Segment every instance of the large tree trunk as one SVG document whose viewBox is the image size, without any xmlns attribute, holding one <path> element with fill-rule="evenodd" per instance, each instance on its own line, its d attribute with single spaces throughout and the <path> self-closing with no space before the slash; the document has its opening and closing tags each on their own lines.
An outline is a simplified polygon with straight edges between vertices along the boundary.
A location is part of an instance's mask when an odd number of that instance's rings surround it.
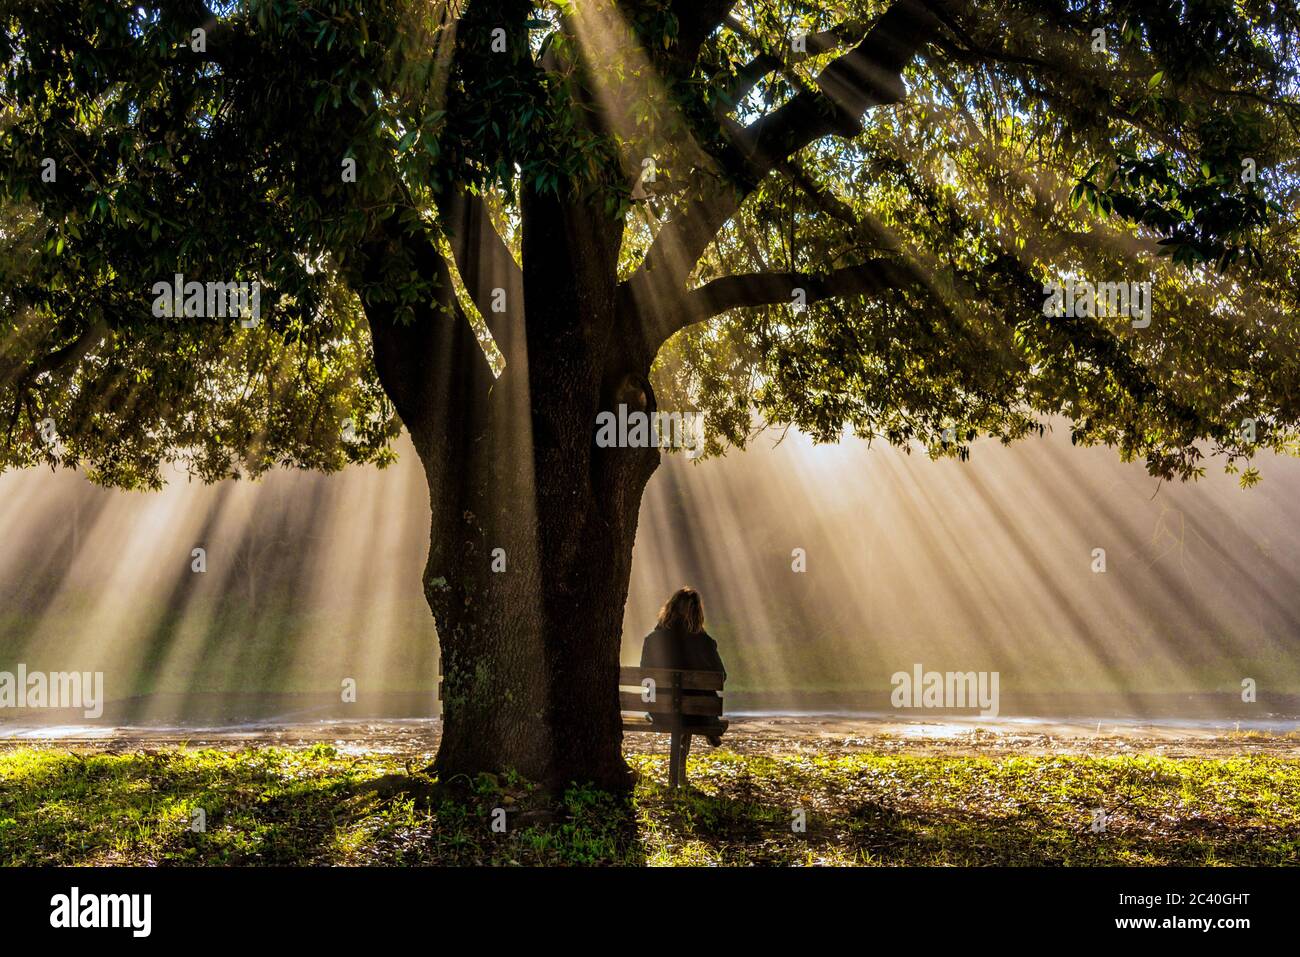
<svg viewBox="0 0 1300 957">
<path fill-rule="evenodd" d="M 645 485 L 658 463 L 658 449 L 602 449 L 595 447 L 596 414 L 622 405 L 652 411 L 647 358 L 628 338 L 615 308 L 619 226 L 603 213 L 526 194 L 523 293 L 527 310 L 526 334 L 507 357 L 507 372 L 494 382 L 464 317 L 434 308 L 403 327 L 381 305 L 367 305 L 379 374 L 412 436 L 428 477 L 433 518 L 424 589 L 437 626 L 443 673 L 443 735 L 435 766 L 441 780 L 513 769 L 554 792 L 578 781 L 617 791 L 630 786 L 622 753 L 617 680 L 622 625 L 639 507 Z M 416 264 L 433 274 L 447 269 L 434 254 Z M 522 323 L 522 303 L 508 303 L 508 320 Z M 435 355 L 437 362 L 412 363 L 413 357 Z M 378 265 L 368 279 L 382 280 Z"/>
<path fill-rule="evenodd" d="M 536 488 L 519 487 L 463 517 L 461 538 L 450 550 L 434 540 L 425 577 L 426 592 L 437 623 L 444 679 L 443 735 L 436 766 L 442 778 L 512 768 L 554 790 L 578 780 L 617 790 L 627 786 L 627 770 L 622 758 L 617 683 L 623 612 L 628 586 L 637 512 L 609 512 L 595 500 L 603 497 L 576 483 L 576 468 L 557 474 L 542 465 L 562 451 L 557 444 L 536 449 Z M 631 475 L 619 496 L 630 504 L 640 500 L 640 489 Z M 494 571 L 494 548 L 505 561 L 504 571 Z"/>
</svg>

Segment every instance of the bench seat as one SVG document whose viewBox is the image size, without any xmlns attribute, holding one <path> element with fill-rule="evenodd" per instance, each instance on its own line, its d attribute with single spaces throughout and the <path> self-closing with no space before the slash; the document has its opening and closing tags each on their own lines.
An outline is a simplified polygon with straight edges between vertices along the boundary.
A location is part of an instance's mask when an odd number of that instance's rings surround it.
<svg viewBox="0 0 1300 957">
<path fill-rule="evenodd" d="M 712 736 L 725 734 L 730 724 L 723 716 L 723 700 L 721 694 L 726 676 L 720 672 L 631 667 L 622 667 L 620 671 L 620 702 L 622 713 L 622 726 L 625 733 L 666 733 L 670 735 L 670 788 L 680 787 L 686 780 L 685 754 L 682 743 L 685 735 Z M 689 724 L 682 721 L 685 716 L 691 719 Z M 659 719 L 652 723 L 651 715 Z"/>
</svg>

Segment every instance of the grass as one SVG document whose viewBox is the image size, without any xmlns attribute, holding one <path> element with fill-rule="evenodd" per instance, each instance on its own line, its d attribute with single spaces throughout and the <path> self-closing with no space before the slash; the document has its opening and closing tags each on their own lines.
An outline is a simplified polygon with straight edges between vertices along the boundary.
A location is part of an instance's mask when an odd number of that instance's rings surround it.
<svg viewBox="0 0 1300 957">
<path fill-rule="evenodd" d="M 567 792 L 560 815 L 543 824 L 527 782 L 484 776 L 462 797 L 424 800 L 395 789 L 409 769 L 385 755 L 348 755 L 320 744 L 310 748 L 231 751 L 176 748 L 121 754 L 31 748 L 0 752 L 0 865 L 337 865 L 492 864 L 625 865 L 991 865 L 1275 865 L 1300 863 L 1300 762 L 1280 758 L 1170 759 L 1155 757 L 928 757 L 874 754 L 753 756 L 721 750 L 691 759 L 691 791 L 676 796 L 666 788 L 663 757 L 630 755 L 640 779 L 630 803 L 579 787 Z M 496 807 L 505 808 L 506 834 L 491 830 Z M 1097 807 L 1109 814 L 1104 832 L 1091 830 Z M 192 829 L 198 808 L 205 813 L 205 830 Z M 807 830 L 793 828 L 801 810 Z"/>
</svg>

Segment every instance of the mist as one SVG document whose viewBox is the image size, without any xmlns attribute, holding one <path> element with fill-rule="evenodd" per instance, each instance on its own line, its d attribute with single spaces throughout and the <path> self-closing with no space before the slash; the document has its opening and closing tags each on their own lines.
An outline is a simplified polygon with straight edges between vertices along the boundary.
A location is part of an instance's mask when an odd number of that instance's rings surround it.
<svg viewBox="0 0 1300 957">
<path fill-rule="evenodd" d="M 1047 436 L 1008 447 L 979 440 L 969 462 L 941 461 L 853 439 L 818 447 L 798 433 L 766 433 L 746 451 L 700 462 L 669 454 L 644 496 L 624 629 L 623 662 L 635 663 L 661 603 L 676 588 L 689 583 L 703 594 L 708 624 L 727 664 L 729 703 L 759 709 L 886 707 L 892 674 L 922 665 L 928 670 L 999 672 L 1004 695 L 1028 709 L 1072 695 L 1100 694 L 1150 711 L 1151 697 L 1232 696 L 1250 678 L 1263 696 L 1300 693 L 1300 593 L 1296 589 L 1299 461 L 1265 458 L 1262 485 L 1246 492 L 1212 463 L 1205 479 L 1185 486 L 1159 482 L 1107 449 L 1073 449 L 1060 425 Z M 337 695 L 350 679 L 375 713 L 404 712 L 430 698 L 437 681 L 436 636 L 420 583 L 428 542 L 429 512 L 422 472 L 405 438 L 390 469 L 359 468 L 330 476 L 282 471 L 258 481 L 199 486 L 177 473 L 162 493 L 107 492 L 75 474 L 33 470 L 0 476 L 0 667 L 105 673 L 107 694 L 131 719 L 198 714 L 207 695 Z"/>
</svg>

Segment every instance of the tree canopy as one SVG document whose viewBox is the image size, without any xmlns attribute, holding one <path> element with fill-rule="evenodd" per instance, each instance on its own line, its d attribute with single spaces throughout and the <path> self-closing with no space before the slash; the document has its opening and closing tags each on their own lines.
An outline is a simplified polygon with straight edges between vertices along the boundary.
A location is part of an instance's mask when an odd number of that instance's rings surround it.
<svg viewBox="0 0 1300 957">
<path fill-rule="evenodd" d="M 618 257 L 620 305 L 658 356 L 653 380 L 660 407 L 705 411 L 712 450 L 745 442 L 757 423 L 791 424 L 829 441 L 848 431 L 962 456 L 977 434 L 1013 440 L 1062 413 L 1080 442 L 1109 442 L 1162 476 L 1192 477 L 1215 451 L 1234 469 L 1260 449 L 1291 449 L 1300 412 L 1297 354 L 1297 11 L 1293 4 L 1243 0 L 921 2 L 661 0 L 443 3 L 405 0 L 161 0 L 129 4 L 81 0 L 6 1 L 0 8 L 0 464 L 75 464 L 108 485 L 156 486 L 171 459 L 208 481 L 283 464 L 331 470 L 353 461 L 386 461 L 397 424 L 371 359 L 364 307 L 385 299 L 401 313 L 443 293 L 443 308 L 475 327 L 494 375 L 509 374 L 512 334 L 526 318 L 493 312 L 493 291 L 521 288 L 521 193 L 590 199 L 623 227 Z M 151 285 L 179 273 L 188 279 L 262 282 L 264 321 L 258 326 L 153 317 Z M 1152 322 L 1136 328 L 1127 315 L 1044 316 L 1045 282 L 1151 282 Z M 427 242 L 426 255 L 392 244 L 380 262 L 357 255 L 380 226 Z"/>
</svg>

